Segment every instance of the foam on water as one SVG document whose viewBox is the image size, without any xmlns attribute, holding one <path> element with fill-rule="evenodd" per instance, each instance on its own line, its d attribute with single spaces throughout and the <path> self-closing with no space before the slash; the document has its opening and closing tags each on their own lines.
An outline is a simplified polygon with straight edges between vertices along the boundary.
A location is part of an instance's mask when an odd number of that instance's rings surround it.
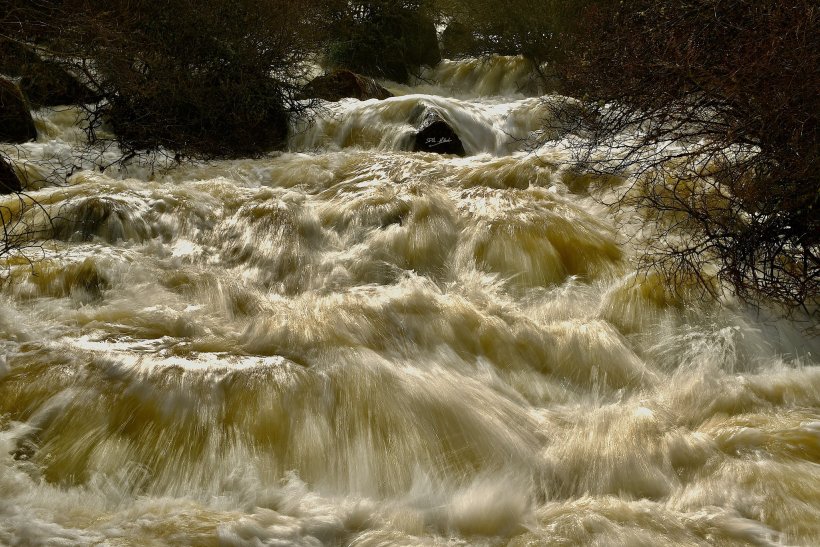
<svg viewBox="0 0 820 547">
<path fill-rule="evenodd" d="M 820 539 L 820 372 L 816 359 L 820 344 L 788 320 L 768 320 L 731 301 L 708 301 L 689 287 L 669 287 L 657 276 L 635 275 L 633 247 L 610 213 L 590 197 L 589 186 L 622 183 L 574 175 L 560 167 L 561 147 L 527 154 L 516 140 L 538 129 L 544 103 L 518 95 L 467 100 L 415 93 L 380 102 L 344 101 L 291 142 L 291 151 L 263 158 L 181 166 L 171 171 L 77 172 L 63 186 L 35 185 L 26 199 L 2 198 L 0 207 L 15 223 L 18 241 L 44 247 L 41 261 L 5 258 L 0 293 L 0 544 L 407 545 L 739 545 L 816 544 Z M 407 152 L 408 121 L 420 105 L 438 109 L 462 134 L 471 157 L 457 158 Z M 24 146 L 17 164 L 32 166 L 56 150 L 68 160 L 73 146 L 67 113 L 44 114 L 47 138 Z M 511 93 L 498 78 L 518 78 L 503 61 L 466 71 L 493 93 Z M 445 63 L 438 72 L 462 70 Z"/>
</svg>

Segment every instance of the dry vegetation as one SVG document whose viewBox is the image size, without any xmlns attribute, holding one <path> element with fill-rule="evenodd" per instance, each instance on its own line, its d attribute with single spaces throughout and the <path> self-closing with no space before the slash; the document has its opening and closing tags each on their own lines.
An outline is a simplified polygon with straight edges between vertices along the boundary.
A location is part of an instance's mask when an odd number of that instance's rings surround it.
<svg viewBox="0 0 820 547">
<path fill-rule="evenodd" d="M 581 100 L 554 113 L 563 136 L 570 136 L 578 169 L 635 174 L 636 187 L 622 200 L 639 208 L 647 222 L 668 235 L 646 253 L 644 266 L 672 278 L 700 278 L 705 291 L 714 291 L 715 284 L 703 275 L 705 263 L 718 263 L 718 276 L 749 301 L 768 299 L 818 316 L 820 156 L 817 119 L 820 112 L 820 11 L 815 0 L 548 0 L 507 2 L 502 10 L 490 0 L 237 0 L 6 0 L 2 31 L 13 48 L 25 44 L 82 78 L 96 100 L 87 110 L 90 143 L 103 143 L 111 133 L 125 157 L 162 150 L 175 157 L 228 157 L 258 155 L 282 145 L 286 137 L 288 116 L 304 114 L 305 103 L 297 101 L 310 61 L 321 57 L 329 65 L 402 81 L 440 58 L 433 24 L 445 24 L 443 48 L 447 55 L 521 54 L 560 77 L 565 93 Z"/>
<path fill-rule="evenodd" d="M 569 93 L 583 98 L 584 116 L 572 107 L 560 122 L 573 125 L 576 159 L 581 169 L 634 173 L 637 187 L 623 201 L 635 206 L 668 237 L 658 238 L 644 257 L 644 266 L 674 278 L 696 277 L 709 292 L 715 286 L 702 275 L 708 262 L 718 264 L 717 275 L 747 301 L 774 300 L 789 309 L 802 309 L 817 317 L 820 282 L 820 140 L 818 130 L 820 107 L 820 11 L 813 0 L 639 0 L 628 3 L 599 2 L 587 8 L 584 28 L 575 36 L 570 58 L 559 67 Z"/>
</svg>

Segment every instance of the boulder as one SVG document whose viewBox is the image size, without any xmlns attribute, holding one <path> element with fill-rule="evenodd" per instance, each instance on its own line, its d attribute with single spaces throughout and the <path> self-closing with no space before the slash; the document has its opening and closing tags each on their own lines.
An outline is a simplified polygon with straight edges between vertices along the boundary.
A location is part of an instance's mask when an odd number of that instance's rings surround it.
<svg viewBox="0 0 820 547">
<path fill-rule="evenodd" d="M 36 52 L 27 46 L 11 40 L 0 39 L 0 73 L 10 77 L 20 78 L 20 88 L 30 103 L 35 106 L 53 106 L 79 104 L 86 104 L 95 100 L 94 94 L 74 76 L 67 71 L 57 62 L 41 59 Z"/>
<path fill-rule="evenodd" d="M 68 72 L 58 63 L 51 61 L 41 61 L 27 66 L 20 81 L 21 89 L 31 103 L 37 106 L 58 106 L 63 105 L 86 104 L 95 100 L 94 94 L 74 76 Z"/>
<path fill-rule="evenodd" d="M 419 127 L 418 132 L 415 137 L 413 151 L 430 152 L 442 154 L 454 154 L 460 156 L 465 156 L 466 154 L 464 147 L 459 137 L 450 125 L 436 112 L 430 111 L 424 117 Z"/>
<path fill-rule="evenodd" d="M 345 70 L 338 70 L 316 78 L 305 87 L 303 93 L 306 98 L 316 98 L 335 102 L 345 98 L 355 98 L 360 100 L 375 99 L 382 100 L 393 96 L 390 92 L 381 86 L 373 79 Z"/>
<path fill-rule="evenodd" d="M 469 27 L 457 21 L 453 21 L 446 27 L 441 36 L 441 46 L 442 54 L 447 57 L 453 59 L 466 56 L 474 56 L 482 54 L 481 48 L 472 31 Z"/>
<path fill-rule="evenodd" d="M 435 22 L 430 18 L 423 16 L 417 16 L 408 22 L 409 29 L 405 34 L 405 39 L 407 50 L 406 56 L 408 63 L 412 65 L 427 66 L 433 67 L 442 61 L 438 37 Z"/>
<path fill-rule="evenodd" d="M 0 142 L 21 143 L 36 139 L 37 134 L 33 119 L 31 115 L 29 105 L 16 85 L 10 81 L 0 78 Z"/>
<path fill-rule="evenodd" d="M 441 59 L 435 22 L 418 11 L 399 2 L 386 2 L 379 9 L 375 9 L 362 19 L 353 20 L 334 29 L 328 46 L 326 62 L 331 66 L 347 69 L 370 76 L 386 78 L 399 83 L 409 83 L 411 75 L 416 74 L 421 66 L 435 66 Z"/>
<path fill-rule="evenodd" d="M 183 157 L 212 158 L 238 158 L 261 155 L 286 146 L 289 128 L 289 113 L 281 101 L 281 83 L 265 74 L 254 74 L 219 66 L 212 72 L 179 71 L 169 77 L 165 72 L 140 74 L 129 67 L 112 77 L 113 86 L 119 88 L 103 111 L 103 122 L 116 137 L 121 148 L 132 151 L 152 151 L 164 148 Z"/>
<path fill-rule="evenodd" d="M 0 157 L 0 195 L 14 193 L 22 191 L 22 187 L 13 165 L 3 157 Z"/>
<path fill-rule="evenodd" d="M 12 40 L 4 39 L 0 39 L 0 73 L 12 77 L 20 77 L 25 73 L 28 66 L 42 62 L 40 57 L 32 50 L 26 46 Z"/>
</svg>

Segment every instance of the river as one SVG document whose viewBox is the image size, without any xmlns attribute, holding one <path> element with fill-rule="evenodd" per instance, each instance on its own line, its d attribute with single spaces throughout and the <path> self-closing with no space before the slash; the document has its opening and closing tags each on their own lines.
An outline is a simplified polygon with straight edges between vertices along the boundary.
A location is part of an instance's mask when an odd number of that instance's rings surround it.
<svg viewBox="0 0 820 547">
<path fill-rule="evenodd" d="M 193 164 L 153 170 L 135 165 L 121 171 L 78 171 L 62 186 L 45 185 L 29 194 L 42 205 L 25 209 L 23 220 L 35 262 L 6 258 L 0 298 L 0 545 L 767 545 L 820 544 L 820 343 L 799 324 L 748 309 L 728 296 L 719 303 L 650 275 L 636 275 L 635 258 L 643 234 L 588 193 L 594 178 L 574 175 L 562 166 L 567 157 L 560 143 L 533 149 L 527 143 L 542 128 L 548 99 L 535 97 L 520 59 L 445 62 L 416 87 L 387 84 L 397 98 L 328 104 L 313 125 L 297 127 L 286 152 L 255 159 Z M 76 162 L 78 133 L 71 110 L 39 111 L 40 140 L 18 148 L 21 170 Z M 414 130 L 407 120 L 421 108 L 435 109 L 461 135 L 467 158 L 409 152 Z M 19 211 L 17 198 L 3 198 L 2 205 Z"/>
</svg>

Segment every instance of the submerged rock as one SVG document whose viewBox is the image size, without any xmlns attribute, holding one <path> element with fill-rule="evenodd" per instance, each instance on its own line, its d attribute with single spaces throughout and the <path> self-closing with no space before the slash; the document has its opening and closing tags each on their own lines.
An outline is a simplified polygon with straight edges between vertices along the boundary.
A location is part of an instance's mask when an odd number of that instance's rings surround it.
<svg viewBox="0 0 820 547">
<path fill-rule="evenodd" d="M 21 143 L 36 139 L 37 133 L 27 102 L 17 86 L 10 81 L 0 78 L 0 142 Z"/>
<path fill-rule="evenodd" d="M 12 164 L 4 158 L 0 157 L 0 195 L 14 193 L 22 191 L 22 187 L 20 181 Z"/>
<path fill-rule="evenodd" d="M 29 65 L 20 81 L 20 86 L 23 92 L 31 103 L 38 106 L 53 106 L 82 104 L 93 102 L 95 98 L 93 92 L 76 78 L 57 63 L 50 61 L 41 61 L 41 62 Z"/>
<path fill-rule="evenodd" d="M 454 154 L 460 156 L 465 156 L 466 154 L 463 144 L 453 128 L 436 112 L 430 111 L 424 117 L 419 127 L 419 130 L 415 137 L 413 151 L 430 152 L 442 154 Z"/>
<path fill-rule="evenodd" d="M 143 241 L 150 238 L 152 234 L 151 229 L 145 217 L 132 210 L 128 203 L 120 200 L 106 197 L 89 197 L 70 204 L 53 217 L 51 224 L 54 238 L 63 241 L 92 241 L 96 239 L 113 243 L 120 241 Z"/>
<path fill-rule="evenodd" d="M 337 70 L 328 74 L 315 78 L 304 88 L 304 95 L 309 98 L 315 98 L 335 102 L 345 98 L 355 98 L 360 100 L 375 99 L 383 100 L 394 95 L 377 83 L 374 79 L 363 76 L 347 70 Z"/>
</svg>

